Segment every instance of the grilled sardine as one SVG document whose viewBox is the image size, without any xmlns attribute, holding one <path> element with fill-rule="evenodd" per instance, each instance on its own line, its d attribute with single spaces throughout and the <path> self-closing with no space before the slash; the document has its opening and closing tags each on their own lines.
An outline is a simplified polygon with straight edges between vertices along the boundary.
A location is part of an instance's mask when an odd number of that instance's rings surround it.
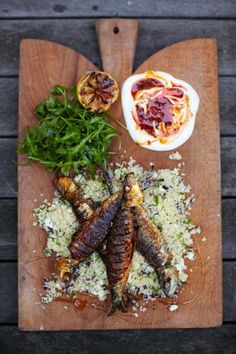
<svg viewBox="0 0 236 354">
<path fill-rule="evenodd" d="M 55 179 L 54 183 L 56 187 L 64 199 L 68 201 L 71 205 L 77 217 L 80 224 L 90 219 L 94 213 L 93 209 L 87 202 L 81 198 L 80 193 L 80 187 L 74 181 L 71 177 L 62 176 Z M 79 262 L 69 257 L 61 257 L 57 259 L 54 267 L 57 278 L 68 285 L 70 282 Z M 103 260 L 105 259 L 106 245 L 106 241 L 105 239 L 98 249 L 99 254 Z"/>
<path fill-rule="evenodd" d="M 163 275 L 164 267 L 169 260 L 169 256 L 166 242 L 164 241 L 162 236 L 159 230 L 151 220 L 148 215 L 146 211 L 142 205 L 137 205 L 132 208 L 134 219 L 135 225 L 137 228 L 137 236 L 136 245 L 138 250 L 147 260 L 154 268 L 157 272 L 159 276 L 161 284 L 162 282 Z"/>
<path fill-rule="evenodd" d="M 123 198 L 121 208 L 117 213 L 114 220 L 113 225 L 109 233 L 107 243 L 107 272 L 109 287 L 110 288 L 112 305 L 109 314 L 110 315 L 114 313 L 116 309 L 118 309 L 123 312 L 127 312 L 127 298 L 125 294 L 125 289 L 127 282 L 133 254 L 134 250 L 134 242 L 135 240 L 134 231 L 135 233 L 133 219 L 130 207 L 127 205 L 127 201 L 130 190 L 128 186 L 129 182 L 129 176 L 127 176 L 124 184 L 123 193 Z"/>
<path fill-rule="evenodd" d="M 94 252 L 104 240 L 110 227 L 116 213 L 121 204 L 122 196 L 121 192 L 117 192 L 104 201 L 99 209 L 93 214 L 92 218 L 83 224 L 81 228 L 74 234 L 72 243 L 68 247 L 71 253 L 72 258 L 81 261 Z"/>
<path fill-rule="evenodd" d="M 169 264 L 173 256 L 168 249 L 168 246 L 162 234 L 150 218 L 142 204 L 143 200 L 142 196 L 142 192 L 138 184 L 134 178 L 130 177 L 130 197 L 128 202 L 132 209 L 136 231 L 136 248 L 154 268 L 158 275 L 161 287 L 167 296 L 172 296 L 178 288 L 178 277 L 176 269 Z"/>
</svg>

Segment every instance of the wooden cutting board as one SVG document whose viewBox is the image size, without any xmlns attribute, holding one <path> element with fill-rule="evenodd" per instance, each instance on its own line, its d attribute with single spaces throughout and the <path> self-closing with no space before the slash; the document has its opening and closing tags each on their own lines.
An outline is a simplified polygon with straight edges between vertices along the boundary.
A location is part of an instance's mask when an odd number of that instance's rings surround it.
<svg viewBox="0 0 236 354">
<path fill-rule="evenodd" d="M 149 70 L 158 70 L 165 71 L 180 79 L 187 81 L 196 89 L 200 97 L 200 109 L 197 115 L 195 132 L 188 142 L 178 149 L 184 160 L 185 182 L 190 184 L 197 198 L 193 208 L 191 218 L 203 229 L 202 236 L 206 236 L 207 242 L 195 241 L 195 245 L 199 252 L 195 261 L 189 263 L 189 279 L 177 301 L 179 307 L 177 311 L 171 312 L 167 309 L 168 303 L 160 301 L 154 302 L 148 306 L 148 311 L 139 314 L 138 318 L 134 317 L 131 312 L 126 314 L 117 313 L 113 316 L 107 317 L 108 302 L 103 303 L 87 296 L 80 296 L 81 303 L 86 305 L 85 309 L 77 308 L 72 304 L 57 302 L 45 305 L 40 304 L 40 295 L 42 291 L 43 278 L 50 275 L 53 268 L 53 259 L 44 258 L 43 249 L 46 242 L 46 234 L 42 229 L 33 226 L 33 209 L 41 204 L 46 197 L 50 201 L 53 195 L 52 175 L 36 164 L 25 167 L 18 166 L 18 181 L 19 193 L 18 204 L 19 298 L 19 328 L 26 330 L 55 330 L 141 328 L 178 328 L 219 326 L 222 322 L 222 282 L 221 237 L 220 151 L 218 97 L 217 58 L 216 41 L 212 39 L 194 39 L 175 44 L 158 52 L 144 62 L 135 72 L 139 73 Z M 80 54 L 68 48 L 52 42 L 26 39 L 21 42 L 20 53 L 19 130 L 19 140 L 23 139 L 26 127 L 36 123 L 33 112 L 35 106 L 48 95 L 49 89 L 56 84 L 71 86 L 88 70 L 96 69 L 92 63 Z M 114 19 L 97 21 L 96 27 L 104 70 L 112 74 L 120 84 L 131 74 L 137 38 L 138 24 L 137 20 L 127 20 Z M 151 152 L 136 145 L 130 138 L 128 133 L 118 127 L 122 137 L 122 149 L 127 151 L 126 156 L 132 156 L 146 168 L 150 162 L 155 162 L 158 168 L 174 168 L 177 162 L 168 159 L 169 152 Z M 112 109 L 112 113 L 123 122 L 120 100 Z M 153 47 L 158 39 L 158 34 L 153 40 Z M 91 306 L 92 302 L 97 305 L 96 310 Z M 19 162 L 24 161 L 24 157 L 20 156 Z"/>
</svg>

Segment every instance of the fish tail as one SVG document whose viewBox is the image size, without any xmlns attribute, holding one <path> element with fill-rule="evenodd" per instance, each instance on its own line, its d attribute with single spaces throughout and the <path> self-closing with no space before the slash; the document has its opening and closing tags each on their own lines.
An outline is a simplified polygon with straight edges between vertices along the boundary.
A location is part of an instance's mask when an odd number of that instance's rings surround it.
<svg viewBox="0 0 236 354">
<path fill-rule="evenodd" d="M 177 268 L 171 267 L 167 268 L 166 267 L 164 274 L 164 283 L 163 290 L 166 296 L 168 297 L 172 297 L 178 292 L 179 288 L 179 284 L 178 273 L 176 269 Z"/>
<path fill-rule="evenodd" d="M 110 316 L 117 310 L 118 310 L 124 313 L 128 311 L 127 307 L 127 303 L 126 305 L 124 298 L 118 298 L 114 300 L 113 301 L 111 307 L 108 313 L 108 316 Z"/>
</svg>

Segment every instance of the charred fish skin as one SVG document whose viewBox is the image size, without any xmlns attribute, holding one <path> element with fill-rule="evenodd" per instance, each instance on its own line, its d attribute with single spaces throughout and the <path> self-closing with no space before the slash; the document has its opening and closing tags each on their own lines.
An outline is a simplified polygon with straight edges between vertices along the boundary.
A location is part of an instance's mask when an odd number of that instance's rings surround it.
<svg viewBox="0 0 236 354">
<path fill-rule="evenodd" d="M 54 183 L 57 189 L 61 194 L 63 198 L 69 202 L 72 206 L 75 213 L 77 217 L 79 222 L 83 222 L 89 220 L 92 216 L 94 212 L 90 205 L 89 205 L 87 201 L 83 200 L 80 195 L 80 188 L 74 181 L 71 177 L 65 176 L 60 176 L 60 177 L 55 178 Z"/>
<path fill-rule="evenodd" d="M 123 312 L 127 312 L 127 298 L 125 292 L 126 285 L 128 280 L 128 277 L 133 255 L 135 243 L 135 231 L 132 213 L 130 207 L 127 202 L 130 200 L 131 184 L 131 178 L 128 174 L 125 179 L 123 188 L 121 209 L 117 212 L 111 229 L 108 235 L 107 246 L 107 276 L 111 295 L 112 305 L 108 315 L 112 315 L 117 309 Z"/>
<path fill-rule="evenodd" d="M 164 268 L 166 264 L 170 261 L 171 257 L 169 253 L 167 248 L 167 244 L 156 225 L 152 222 L 143 206 L 139 205 L 135 205 L 132 209 L 135 225 L 137 230 L 136 245 L 137 249 L 146 259 L 153 267 L 159 275 L 159 279 L 162 287 L 164 287 Z"/>
<path fill-rule="evenodd" d="M 131 174 L 127 180 L 127 184 L 129 191 L 127 194 L 127 204 L 131 206 L 136 230 L 136 245 L 137 249 L 157 272 L 161 286 L 165 294 L 170 297 L 174 295 L 178 289 L 179 286 L 178 281 L 178 274 L 176 268 L 170 265 L 170 262 L 172 258 L 172 254 L 169 252 L 167 243 L 162 234 L 150 218 L 146 210 L 142 205 L 143 201 L 143 193 L 138 183 Z"/>
<path fill-rule="evenodd" d="M 82 223 L 90 219 L 94 213 L 94 211 L 87 202 L 80 198 L 80 188 L 74 181 L 71 177 L 62 176 L 55 179 L 54 183 L 56 187 L 61 194 L 64 199 L 65 199 L 71 204 L 79 222 Z M 61 283 L 69 284 L 79 262 L 74 260 L 69 257 L 61 257 L 57 259 L 54 267 L 56 276 Z M 105 239 L 98 248 L 98 252 L 103 261 L 105 262 L 106 246 L 106 241 Z"/>
<path fill-rule="evenodd" d="M 177 292 L 179 288 L 179 282 L 177 269 L 171 265 L 171 261 L 173 257 L 171 253 L 169 252 L 167 243 L 164 238 L 162 234 L 156 226 L 149 217 L 145 209 L 140 205 L 136 206 L 132 208 L 136 230 L 136 245 L 137 249 L 144 257 L 148 262 L 155 270 L 157 274 L 159 279 L 160 285 L 166 296 L 170 297 L 174 296 Z"/>
<path fill-rule="evenodd" d="M 71 243 L 68 248 L 69 248 L 72 258 L 81 261 L 94 252 L 102 242 L 105 238 L 117 211 L 121 204 L 122 196 L 121 192 L 117 192 L 104 201 L 100 208 L 93 214 L 92 218 L 83 224 L 81 228 L 74 234 L 73 239 Z"/>
<path fill-rule="evenodd" d="M 111 315 L 118 309 L 123 312 L 127 312 L 127 300 L 125 291 L 134 250 L 134 244 L 135 240 L 134 231 L 135 233 L 132 215 L 130 208 L 126 206 L 122 202 L 122 207 L 117 213 L 112 227 L 108 235 L 107 248 L 107 273 L 109 286 L 111 294 L 112 305 L 108 315 Z"/>
</svg>

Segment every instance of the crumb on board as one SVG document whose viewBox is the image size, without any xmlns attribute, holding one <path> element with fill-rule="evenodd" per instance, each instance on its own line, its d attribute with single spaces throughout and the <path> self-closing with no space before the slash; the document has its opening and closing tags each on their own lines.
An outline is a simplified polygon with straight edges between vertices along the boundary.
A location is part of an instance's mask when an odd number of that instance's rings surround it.
<svg viewBox="0 0 236 354">
<path fill-rule="evenodd" d="M 138 313 L 137 312 L 133 312 L 132 315 L 137 318 L 139 317 Z"/>
<path fill-rule="evenodd" d="M 174 152 L 169 155 L 169 159 L 172 160 L 181 160 L 182 159 L 182 155 L 177 151 L 175 152 Z"/>
<path fill-rule="evenodd" d="M 169 306 L 168 309 L 170 312 L 176 311 L 178 309 L 178 305 L 174 304 L 173 304 Z"/>
</svg>

